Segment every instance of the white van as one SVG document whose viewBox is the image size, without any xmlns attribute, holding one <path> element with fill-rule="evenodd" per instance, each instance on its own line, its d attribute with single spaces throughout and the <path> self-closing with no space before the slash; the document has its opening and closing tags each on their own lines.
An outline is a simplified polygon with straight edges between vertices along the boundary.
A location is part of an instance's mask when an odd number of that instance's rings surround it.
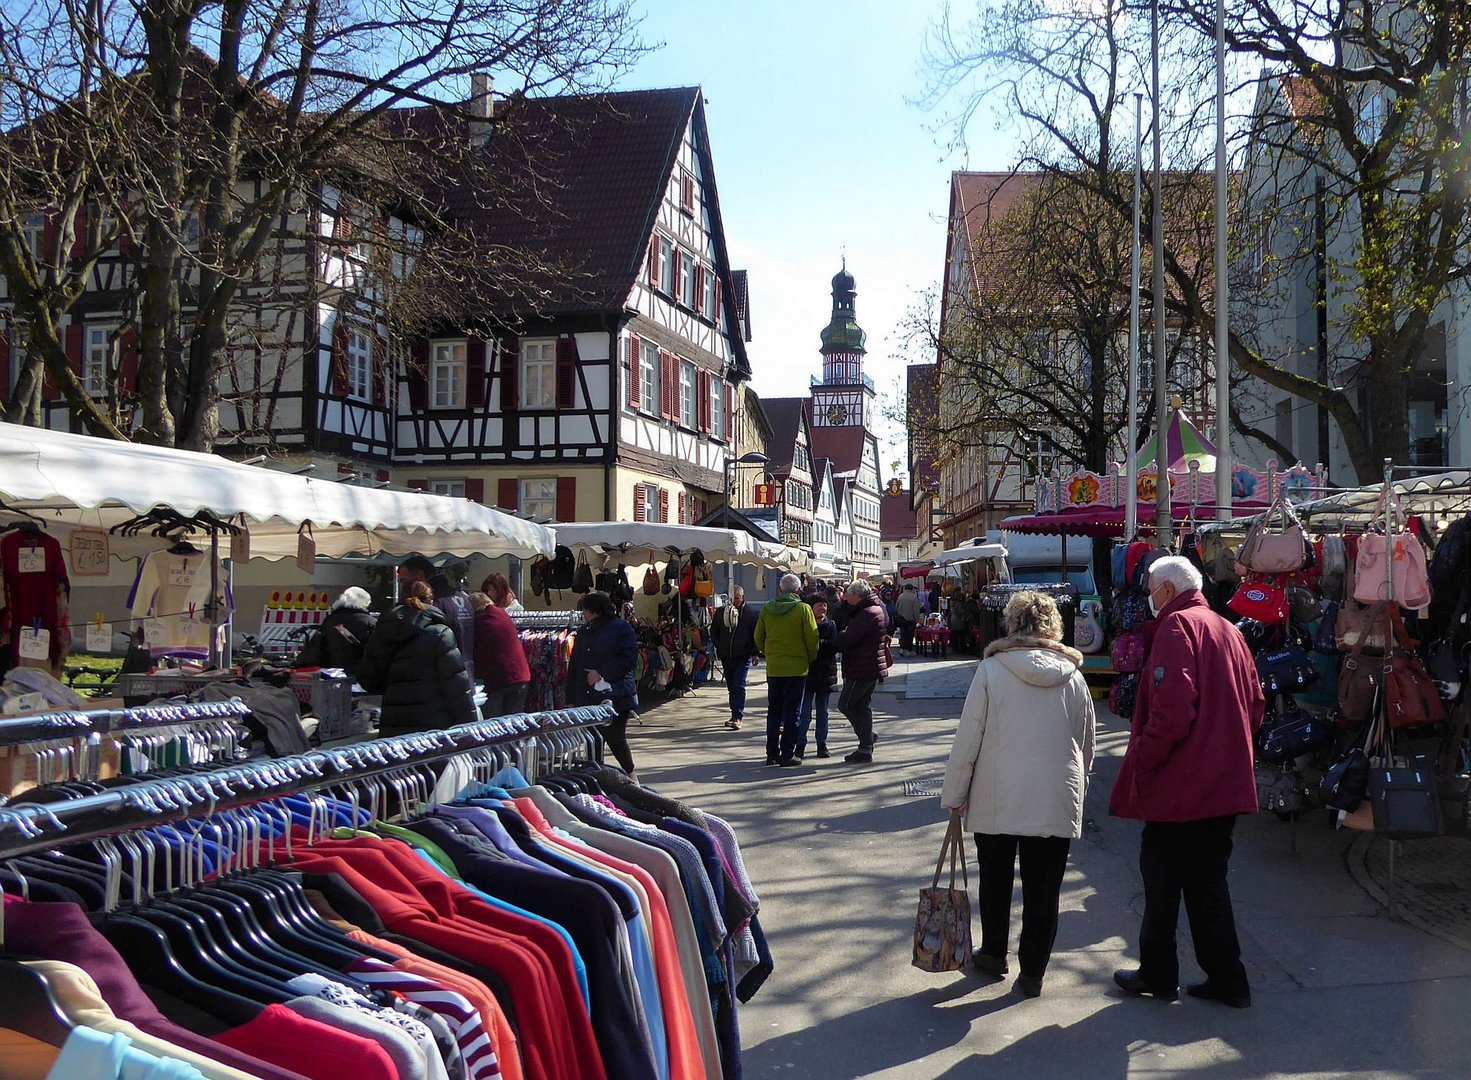
<svg viewBox="0 0 1471 1080">
<path fill-rule="evenodd" d="M 1085 597 L 1098 595 L 1092 539 L 1087 537 L 1061 537 L 1004 532 L 1000 535 L 1006 550 L 1011 580 L 1018 584 L 1058 584 L 1065 580 L 1076 587 L 1080 595 Z M 1064 568 L 1064 540 L 1066 544 L 1066 564 Z"/>
</svg>

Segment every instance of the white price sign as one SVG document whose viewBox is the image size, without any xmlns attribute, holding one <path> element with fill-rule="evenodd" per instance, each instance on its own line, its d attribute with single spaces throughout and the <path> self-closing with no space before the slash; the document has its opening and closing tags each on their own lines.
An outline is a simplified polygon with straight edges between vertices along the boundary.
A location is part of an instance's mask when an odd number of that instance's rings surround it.
<svg viewBox="0 0 1471 1080">
<path fill-rule="evenodd" d="M 113 638 L 113 626 L 109 623 L 93 623 L 86 626 L 86 651 L 96 653 L 107 653 L 111 651 Z"/>
<path fill-rule="evenodd" d="M 164 643 L 165 637 L 164 621 L 156 617 L 147 617 L 143 621 L 144 645 L 149 646 L 160 645 Z"/>
<path fill-rule="evenodd" d="M 26 547 L 20 549 L 18 553 L 18 573 L 44 573 L 47 567 L 46 550 L 42 547 Z"/>
<path fill-rule="evenodd" d="M 51 633 L 48 629 L 27 627 L 22 629 L 18 645 L 19 658 L 44 661 L 49 659 Z"/>
</svg>

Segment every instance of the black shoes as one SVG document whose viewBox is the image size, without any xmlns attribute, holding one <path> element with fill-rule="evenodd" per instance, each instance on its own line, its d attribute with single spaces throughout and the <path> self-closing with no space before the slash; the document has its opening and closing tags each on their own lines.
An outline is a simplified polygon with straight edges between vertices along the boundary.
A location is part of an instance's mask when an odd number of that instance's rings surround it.
<svg viewBox="0 0 1471 1080">
<path fill-rule="evenodd" d="M 1147 981 L 1139 970 L 1126 970 L 1122 969 L 1114 972 L 1113 979 L 1116 985 L 1127 994 L 1134 996 L 1151 996 L 1162 1001 L 1173 1001 L 1178 998 L 1177 988 L 1156 986 Z"/>
<path fill-rule="evenodd" d="M 797 758 L 789 756 L 778 758 L 774 763 L 779 767 L 794 767 L 799 763 Z"/>
<path fill-rule="evenodd" d="M 1190 996 L 1205 1000 L 1214 1001 L 1232 1008 L 1243 1009 L 1251 1007 L 1251 995 L 1249 990 L 1241 991 L 1228 991 L 1213 985 L 1208 981 L 1187 986 L 1187 992 Z"/>
<path fill-rule="evenodd" d="M 1036 998 L 1041 997 L 1043 981 L 1041 977 L 1033 977 L 1024 975 L 1019 975 L 1013 986 L 1013 991 L 1021 996 L 1028 998 Z"/>
<path fill-rule="evenodd" d="M 815 757 L 825 759 L 831 757 L 831 753 L 825 745 L 818 745 Z"/>
<path fill-rule="evenodd" d="M 974 949 L 971 958 L 972 967 L 977 973 L 997 979 L 1004 977 L 1010 969 L 1005 958 L 983 952 L 979 949 Z"/>
<path fill-rule="evenodd" d="M 778 758 L 769 756 L 765 760 L 765 766 L 774 766 L 778 765 Z"/>
<path fill-rule="evenodd" d="M 845 756 L 843 760 L 848 763 L 871 763 L 873 759 L 871 751 L 857 750 Z"/>
</svg>

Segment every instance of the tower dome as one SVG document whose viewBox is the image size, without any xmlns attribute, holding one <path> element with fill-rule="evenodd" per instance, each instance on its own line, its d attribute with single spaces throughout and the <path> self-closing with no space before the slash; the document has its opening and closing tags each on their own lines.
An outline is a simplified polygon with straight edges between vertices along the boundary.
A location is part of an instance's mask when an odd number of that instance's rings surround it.
<svg viewBox="0 0 1471 1080">
<path fill-rule="evenodd" d="M 856 283 L 852 274 L 847 272 L 845 260 L 843 266 L 832 279 L 832 314 L 830 322 L 821 334 L 822 352 L 826 354 L 833 352 L 865 352 L 866 333 L 856 323 Z"/>
</svg>

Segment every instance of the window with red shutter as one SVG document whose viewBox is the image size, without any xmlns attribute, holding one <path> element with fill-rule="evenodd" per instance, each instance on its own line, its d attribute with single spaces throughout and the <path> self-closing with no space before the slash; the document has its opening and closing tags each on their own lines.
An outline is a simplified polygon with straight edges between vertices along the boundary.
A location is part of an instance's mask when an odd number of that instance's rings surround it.
<svg viewBox="0 0 1471 1080">
<path fill-rule="evenodd" d="M 415 412 L 421 412 L 426 409 L 428 396 L 428 372 L 430 348 L 429 342 L 423 338 L 415 338 L 411 350 L 411 359 L 406 372 L 406 378 L 410 408 Z"/>
<path fill-rule="evenodd" d="M 679 372 L 679 358 L 674 354 L 661 350 L 661 397 L 662 413 L 666 419 L 678 421 L 681 411 Z"/>
<path fill-rule="evenodd" d="M 565 523 L 577 521 L 576 504 L 576 477 L 557 477 L 556 482 L 556 493 L 555 512 L 557 521 Z"/>
<path fill-rule="evenodd" d="M 667 523 L 669 520 L 669 493 L 667 489 L 659 488 L 659 521 Z"/>
<path fill-rule="evenodd" d="M 624 340 L 625 365 L 625 374 L 627 381 L 627 402 L 631 409 L 639 409 L 642 402 L 641 374 L 639 353 L 640 343 L 637 337 L 631 335 Z"/>
<path fill-rule="evenodd" d="M 710 433 L 712 424 L 711 407 L 712 382 L 710 372 L 700 369 L 697 380 L 697 407 L 698 427 L 701 432 Z"/>
<path fill-rule="evenodd" d="M 465 498 L 478 503 L 483 504 L 485 500 L 485 482 L 483 478 L 466 478 L 465 483 Z"/>
<path fill-rule="evenodd" d="M 348 366 L 348 340 L 349 330 L 347 321 L 340 311 L 334 318 L 329 365 L 330 375 L 330 389 L 333 394 L 343 397 L 348 396 L 350 385 Z"/>
<path fill-rule="evenodd" d="M 724 388 L 725 401 L 724 418 L 724 437 L 727 442 L 732 440 L 734 425 L 734 395 L 732 385 L 726 384 Z"/>
<path fill-rule="evenodd" d="M 485 340 L 477 337 L 470 337 L 467 341 L 466 358 L 466 396 L 467 406 L 472 409 L 483 409 L 485 404 L 486 360 L 487 349 Z"/>
<path fill-rule="evenodd" d="M 501 339 L 499 345 L 500 408 L 503 413 L 515 413 L 518 409 L 519 338 L 508 336 Z"/>
<path fill-rule="evenodd" d="M 713 309 L 709 316 L 711 320 L 717 327 L 721 324 L 722 306 L 722 290 L 721 281 L 717 275 L 714 287 L 714 300 Z"/>
<path fill-rule="evenodd" d="M 634 498 L 633 521 L 643 523 L 646 519 L 646 487 L 641 483 L 634 486 Z"/>
<path fill-rule="evenodd" d="M 519 498 L 520 488 L 519 481 L 514 478 L 502 478 L 497 481 L 497 506 L 502 509 L 514 512 L 519 509 Z"/>
<path fill-rule="evenodd" d="M 407 487 L 416 490 L 427 490 L 429 486 L 429 479 L 409 479 L 405 481 Z"/>
<path fill-rule="evenodd" d="M 694 266 L 693 275 L 693 294 L 690 300 L 691 307 L 698 313 L 704 301 L 705 292 L 706 270 L 703 264 L 697 262 Z"/>
<path fill-rule="evenodd" d="M 669 292 L 677 301 L 681 298 L 682 266 L 683 259 L 686 257 L 680 249 L 675 248 L 672 257 L 672 271 Z"/>
<path fill-rule="evenodd" d="M 686 515 L 687 495 L 683 491 L 678 494 L 677 510 L 678 514 L 677 524 L 686 524 L 687 519 Z"/>
<path fill-rule="evenodd" d="M 575 408 L 577 369 L 579 355 L 575 336 L 566 336 L 558 339 L 556 349 L 556 408 L 561 409 L 570 409 Z"/>
<path fill-rule="evenodd" d="M 656 233 L 650 240 L 648 259 L 648 286 L 657 287 L 659 281 L 658 276 L 660 241 Z"/>
</svg>

